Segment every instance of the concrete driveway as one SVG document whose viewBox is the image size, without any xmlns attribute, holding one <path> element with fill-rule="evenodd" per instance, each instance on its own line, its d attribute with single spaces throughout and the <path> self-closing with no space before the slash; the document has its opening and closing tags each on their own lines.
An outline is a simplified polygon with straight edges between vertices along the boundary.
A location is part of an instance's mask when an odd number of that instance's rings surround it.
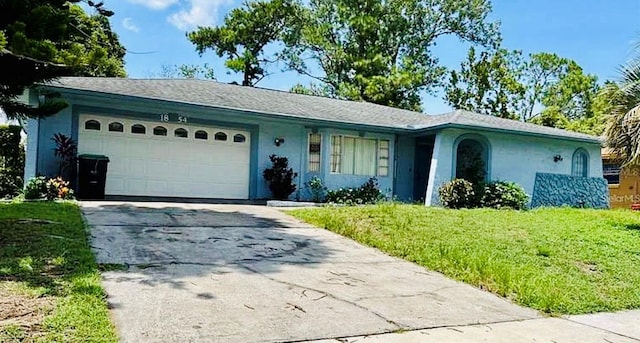
<svg viewBox="0 0 640 343">
<path fill-rule="evenodd" d="M 116 326 L 123 342 L 284 342 L 339 338 L 442 327 L 509 322 L 539 318 L 536 312 L 512 304 L 507 301 L 402 260 L 394 258 L 327 231 L 306 225 L 272 208 L 256 206 L 150 203 L 85 202 L 80 205 L 91 228 L 91 241 L 99 263 L 125 265 L 125 270 L 105 272 L 103 282 Z"/>
</svg>

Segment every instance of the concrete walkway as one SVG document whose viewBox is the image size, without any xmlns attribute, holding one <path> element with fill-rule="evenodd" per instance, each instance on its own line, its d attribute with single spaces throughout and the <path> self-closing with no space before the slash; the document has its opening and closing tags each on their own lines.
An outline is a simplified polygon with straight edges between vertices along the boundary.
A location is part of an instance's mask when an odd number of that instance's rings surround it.
<svg viewBox="0 0 640 343">
<path fill-rule="evenodd" d="M 636 311 L 609 317 L 602 315 L 573 317 L 566 319 L 541 317 L 535 312 L 402 260 L 394 258 L 327 231 L 308 226 L 272 208 L 256 206 L 154 203 L 85 202 L 80 205 L 91 228 L 91 241 L 99 263 L 123 265 L 123 269 L 103 273 L 103 283 L 122 342 L 298 342 L 302 341 L 351 342 L 504 341 L 559 342 L 639 342 L 631 337 L 640 337 L 639 315 Z M 621 316 L 634 325 L 610 325 Z"/>
</svg>

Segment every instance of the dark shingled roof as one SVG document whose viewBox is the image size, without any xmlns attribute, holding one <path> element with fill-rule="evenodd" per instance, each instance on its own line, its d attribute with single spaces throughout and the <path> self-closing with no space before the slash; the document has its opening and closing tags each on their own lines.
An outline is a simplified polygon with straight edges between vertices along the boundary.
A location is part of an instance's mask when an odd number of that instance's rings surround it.
<svg viewBox="0 0 640 343">
<path fill-rule="evenodd" d="M 506 119 L 460 110 L 440 115 L 431 115 L 364 102 L 340 100 L 315 96 L 297 94 L 281 91 L 226 84 L 208 80 L 182 79 L 140 79 L 118 78 L 66 77 L 45 86 L 128 96 L 221 108 L 227 108 L 287 117 L 302 118 L 324 121 L 411 130 L 427 130 L 431 128 L 450 127 L 471 127 L 557 137 L 577 140 L 599 142 L 598 137 Z"/>
</svg>

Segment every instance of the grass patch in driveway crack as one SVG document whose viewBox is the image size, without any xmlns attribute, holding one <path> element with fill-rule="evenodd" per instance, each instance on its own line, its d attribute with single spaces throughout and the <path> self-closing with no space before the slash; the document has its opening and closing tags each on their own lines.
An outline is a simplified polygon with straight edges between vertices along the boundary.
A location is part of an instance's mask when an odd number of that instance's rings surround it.
<svg viewBox="0 0 640 343">
<path fill-rule="evenodd" d="M 510 299 L 515 302 L 551 314 L 577 314 L 640 308 L 640 259 L 637 253 L 640 249 L 640 217 L 636 212 L 562 208 L 544 208 L 527 211 L 495 210 L 486 209 L 456 210 L 397 204 L 383 204 L 374 206 L 302 209 L 287 212 L 293 216 L 379 249 L 394 256 L 400 257 L 459 280 Z"/>
</svg>

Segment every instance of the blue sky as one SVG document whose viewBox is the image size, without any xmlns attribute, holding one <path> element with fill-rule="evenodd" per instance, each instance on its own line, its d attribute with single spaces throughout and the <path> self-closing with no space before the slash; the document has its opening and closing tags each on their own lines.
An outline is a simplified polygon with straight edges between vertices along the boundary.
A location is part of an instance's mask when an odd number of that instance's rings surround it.
<svg viewBox="0 0 640 343">
<path fill-rule="evenodd" d="M 519 49 L 527 53 L 550 52 L 575 60 L 589 73 L 597 75 L 601 81 L 616 78 L 616 68 L 632 56 L 634 46 L 640 41 L 640 0 L 494 0 L 491 20 L 500 20 L 504 48 Z M 193 45 L 186 39 L 185 33 L 199 26 L 218 25 L 229 10 L 242 4 L 240 0 L 119 0 L 106 2 L 107 7 L 115 11 L 111 23 L 127 50 L 126 67 L 129 77 L 139 78 L 156 77 L 164 65 L 208 63 L 214 67 L 217 79 L 222 82 L 239 81 L 241 76 L 227 73 L 220 59 L 210 52 L 201 57 L 196 53 Z M 457 68 L 466 55 L 468 46 L 453 38 L 446 38 L 438 42 L 435 52 L 444 66 Z M 287 90 L 296 83 L 307 84 L 310 80 L 291 72 L 285 73 L 277 72 L 259 83 L 260 87 Z M 424 95 L 423 108 L 427 113 L 434 114 L 451 110 L 438 96 Z"/>
</svg>

